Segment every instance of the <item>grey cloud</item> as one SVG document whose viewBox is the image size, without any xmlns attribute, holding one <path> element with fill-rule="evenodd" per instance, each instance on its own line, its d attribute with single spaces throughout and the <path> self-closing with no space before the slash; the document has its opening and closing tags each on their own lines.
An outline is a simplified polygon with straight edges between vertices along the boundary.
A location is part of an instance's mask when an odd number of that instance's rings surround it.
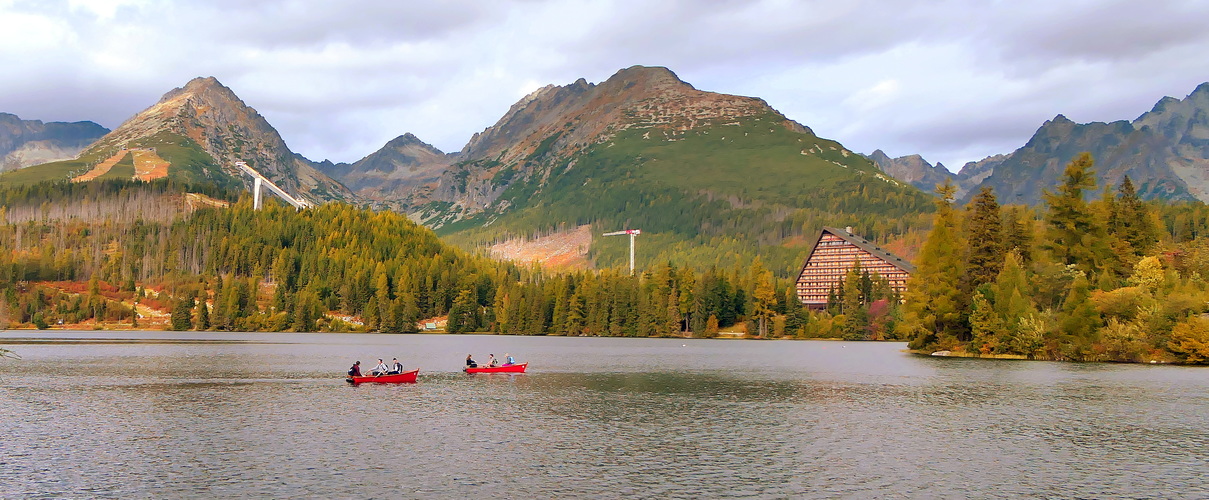
<svg viewBox="0 0 1209 500">
<path fill-rule="evenodd" d="M 1204 29 L 1209 20 L 1209 4 L 1202 2 L 1183 2 L 1167 1 L 1137 2 L 1115 1 L 1117 2 L 1057 3 L 1042 8 L 1049 12 L 1020 13 L 1005 19 L 989 40 L 1003 48 L 1003 59 L 1100 60 L 1112 61 L 1139 57 L 1179 45 L 1209 40 L 1209 30 Z"/>
<path fill-rule="evenodd" d="M 45 14 L 69 25 L 79 42 L 65 41 L 41 54 L 19 54 L 0 47 L 0 64 L 11 71 L 0 77 L 0 109 L 34 119 L 95 120 L 111 128 L 194 76 L 214 75 L 269 119 L 295 151 L 316 157 L 349 162 L 371 152 L 389 139 L 408 131 L 445 150 L 455 150 L 509 109 L 524 85 L 567 84 L 581 77 L 597 82 L 633 64 L 665 65 L 698 88 L 760 97 L 820 133 L 856 149 L 920 153 L 931 161 L 1007 152 L 1022 144 L 1043 121 L 1060 112 L 1077 120 L 1132 119 L 1165 94 L 1187 92 L 1209 76 L 1208 4 L 1193 2 L 985 2 L 916 0 L 757 2 L 727 0 L 646 2 L 619 0 L 610 3 L 511 0 L 499 2 L 343 2 L 218 0 L 213 2 L 154 2 L 120 8 L 111 20 L 59 3 L 21 3 L 7 8 Z M 852 106 L 848 98 L 883 81 L 908 78 L 915 82 L 877 106 Z M 905 59 L 922 55 L 952 57 L 941 62 Z M 921 88 L 919 81 L 931 77 L 933 89 Z M 130 36 L 127 45 L 104 45 Z"/>
</svg>

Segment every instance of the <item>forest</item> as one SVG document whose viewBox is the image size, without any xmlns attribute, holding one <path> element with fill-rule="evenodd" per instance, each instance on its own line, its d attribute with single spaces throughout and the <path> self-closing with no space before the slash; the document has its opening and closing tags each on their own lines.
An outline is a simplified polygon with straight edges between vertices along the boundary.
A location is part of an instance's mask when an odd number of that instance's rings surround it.
<svg viewBox="0 0 1209 500">
<path fill-rule="evenodd" d="M 966 207 L 954 207 L 952 185 L 941 185 L 933 225 L 916 261 L 917 270 L 908 283 L 898 335 L 910 339 L 909 347 L 919 352 L 954 355 L 1081 361 L 1209 363 L 1209 281 L 1209 239 L 1205 239 L 1205 206 L 1199 203 L 1164 206 L 1142 203 L 1127 176 L 1118 187 L 1105 186 L 1097 198 L 1093 158 L 1085 153 L 1067 165 L 1061 184 L 1044 194 L 1044 204 L 1035 215 L 1022 207 L 1001 207 L 989 188 L 979 192 Z"/>
<path fill-rule="evenodd" d="M 726 334 L 758 338 L 834 338 L 852 340 L 907 340 L 917 353 L 1085 361 L 1205 363 L 1209 356 L 1209 282 L 1209 210 L 1201 203 L 1170 205 L 1141 202 L 1130 181 L 1096 192 L 1092 158 L 1083 156 L 1068 166 L 1063 183 L 1047 195 L 1044 207 L 1001 206 L 987 189 L 962 208 L 953 204 L 953 186 L 940 186 L 931 228 L 921 247 L 907 292 L 900 297 L 878 276 L 855 267 L 833 292 L 825 311 L 809 311 L 797 302 L 792 277 L 772 272 L 759 258 L 726 268 L 691 262 L 661 262 L 631 277 L 623 266 L 561 273 L 496 260 L 452 246 L 402 215 L 334 203 L 299 212 L 272 201 L 257 212 L 244 192 L 210 188 L 202 205 L 183 202 L 201 195 L 194 186 L 167 181 L 41 184 L 0 190 L 0 328 L 165 328 L 179 330 L 415 333 L 440 320 L 448 333 L 492 333 L 516 335 L 665 336 L 708 338 Z"/>
<path fill-rule="evenodd" d="M 163 327 L 180 330 L 369 332 L 398 333 L 417 332 L 423 324 L 444 318 L 449 333 L 480 332 L 527 335 L 712 336 L 726 329 L 756 332 L 764 336 L 807 335 L 808 314 L 795 305 L 789 279 L 775 277 L 758 259 L 744 267 L 702 269 L 664 263 L 634 277 L 619 269 L 556 273 L 491 260 L 443 243 L 433 232 L 394 212 L 377 212 L 336 203 L 301 212 L 270 202 L 263 211 L 253 210 L 247 195 L 212 190 L 210 200 L 232 202 L 229 207 L 183 205 L 178 199 L 193 195 L 191 186 L 163 181 L 149 183 L 109 181 L 88 187 L 72 184 L 47 184 L 3 190 L 0 232 L 0 321 L 10 326 L 106 328 Z M 97 207 L 144 206 L 146 211 L 114 210 L 120 217 L 100 217 Z"/>
</svg>

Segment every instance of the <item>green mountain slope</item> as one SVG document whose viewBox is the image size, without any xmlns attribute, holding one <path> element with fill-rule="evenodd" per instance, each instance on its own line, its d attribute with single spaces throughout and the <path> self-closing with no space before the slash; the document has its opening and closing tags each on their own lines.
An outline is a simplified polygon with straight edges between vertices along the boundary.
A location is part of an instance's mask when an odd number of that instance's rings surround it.
<svg viewBox="0 0 1209 500">
<path fill-rule="evenodd" d="M 466 245 L 484 244 L 505 237 L 551 231 L 563 227 L 591 224 L 596 234 L 623 228 L 642 228 L 640 260 L 648 263 L 673 262 L 697 266 L 746 264 L 759 255 L 774 269 L 787 274 L 796 270 L 808 238 L 822 225 L 851 225 L 872 237 L 889 237 L 925 223 L 920 215 L 930 210 L 930 197 L 919 190 L 885 176 L 869 160 L 846 150 L 840 143 L 817 137 L 807 129 L 787 126 L 784 117 L 770 109 L 765 113 L 683 131 L 633 127 L 569 157 L 537 150 L 522 166 L 499 169 L 493 180 L 507 186 L 490 209 L 440 228 L 438 232 Z M 594 238 L 591 252 L 598 267 L 620 265 L 628 260 L 628 242 L 623 238 Z M 437 212 L 448 207 L 430 203 L 428 210 Z M 463 163 L 460 167 L 468 170 L 481 165 Z"/>
</svg>

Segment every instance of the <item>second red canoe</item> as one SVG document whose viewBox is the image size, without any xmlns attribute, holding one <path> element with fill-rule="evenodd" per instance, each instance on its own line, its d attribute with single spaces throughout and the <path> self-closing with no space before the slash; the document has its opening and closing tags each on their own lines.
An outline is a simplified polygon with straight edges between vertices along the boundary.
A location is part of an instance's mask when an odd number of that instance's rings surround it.
<svg viewBox="0 0 1209 500">
<path fill-rule="evenodd" d="M 524 373 L 528 363 L 524 363 L 509 365 L 504 365 L 493 367 L 486 367 L 482 366 L 475 368 L 464 368 L 465 373 Z"/>
</svg>

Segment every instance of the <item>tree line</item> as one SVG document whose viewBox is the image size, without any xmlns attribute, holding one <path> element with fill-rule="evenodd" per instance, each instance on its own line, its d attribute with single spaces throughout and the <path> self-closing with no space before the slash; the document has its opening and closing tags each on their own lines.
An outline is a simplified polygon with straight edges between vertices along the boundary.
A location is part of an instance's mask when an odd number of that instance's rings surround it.
<svg viewBox="0 0 1209 500">
<path fill-rule="evenodd" d="M 333 204 L 299 212 L 272 202 L 257 212 L 245 197 L 228 208 L 202 208 L 167 222 L 157 217 L 126 219 L 31 217 L 0 225 L 0 285 L 4 289 L 2 321 L 41 327 L 94 321 L 139 326 L 139 304 L 172 311 L 168 326 L 175 329 L 258 331 L 369 331 L 389 333 L 416 332 L 427 319 L 447 318 L 447 332 L 487 332 L 527 335 L 674 336 L 711 337 L 728 328 L 762 336 L 817 336 L 808 324 L 819 320 L 800 307 L 793 293 L 792 278 L 776 277 L 758 258 L 744 266 L 697 268 L 666 262 L 633 277 L 618 268 L 564 273 L 554 273 L 497 261 L 447 245 L 431 231 L 398 214 Z M 162 194 L 163 186 L 130 184 L 111 194 L 129 198 L 137 189 Z M 29 203 L 43 203 L 48 186 L 41 186 Z"/>
</svg>

